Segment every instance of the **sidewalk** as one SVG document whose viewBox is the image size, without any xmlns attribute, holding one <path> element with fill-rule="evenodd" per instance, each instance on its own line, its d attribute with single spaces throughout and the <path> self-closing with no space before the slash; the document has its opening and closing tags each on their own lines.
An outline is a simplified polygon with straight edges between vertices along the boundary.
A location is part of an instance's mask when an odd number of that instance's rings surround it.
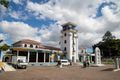
<svg viewBox="0 0 120 80">
<path fill-rule="evenodd" d="M 2 67 L 5 72 L 8 71 L 16 71 L 12 66 L 7 64 L 8 63 L 2 63 L 5 65 Z"/>
</svg>

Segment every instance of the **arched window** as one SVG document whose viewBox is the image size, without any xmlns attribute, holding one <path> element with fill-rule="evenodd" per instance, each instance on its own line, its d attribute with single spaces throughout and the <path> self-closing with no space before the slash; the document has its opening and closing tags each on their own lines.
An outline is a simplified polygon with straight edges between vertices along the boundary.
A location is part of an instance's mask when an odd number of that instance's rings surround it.
<svg viewBox="0 0 120 80">
<path fill-rule="evenodd" d="M 64 39 L 64 43 L 67 43 L 66 39 L 65 41 Z"/>
<path fill-rule="evenodd" d="M 33 46 L 34 45 L 30 44 L 30 48 L 33 48 Z"/>
<path fill-rule="evenodd" d="M 37 48 L 38 48 L 37 44 L 36 47 Z"/>
<path fill-rule="evenodd" d="M 64 51 L 68 50 L 66 49 L 68 48 L 64 47 Z"/>
<path fill-rule="evenodd" d="M 66 33 L 63 35 L 66 36 Z"/>
<path fill-rule="evenodd" d="M 24 47 L 27 47 L 27 44 L 25 44 Z"/>
</svg>

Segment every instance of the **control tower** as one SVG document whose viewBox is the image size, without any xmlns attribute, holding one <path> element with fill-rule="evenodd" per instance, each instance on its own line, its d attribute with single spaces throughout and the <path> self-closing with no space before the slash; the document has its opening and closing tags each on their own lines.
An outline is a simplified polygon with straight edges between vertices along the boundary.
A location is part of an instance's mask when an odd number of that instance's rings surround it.
<svg viewBox="0 0 120 80">
<path fill-rule="evenodd" d="M 63 28 L 61 32 L 62 36 L 61 34 L 61 39 L 60 44 L 61 42 L 60 46 L 61 44 L 61 48 L 63 52 L 65 55 L 65 57 L 75 63 L 76 63 L 76 62 L 78 59 L 78 34 L 77 33 L 78 31 L 74 28 L 77 26 L 70 22 L 67 23 L 62 25 L 62 29 Z"/>
</svg>

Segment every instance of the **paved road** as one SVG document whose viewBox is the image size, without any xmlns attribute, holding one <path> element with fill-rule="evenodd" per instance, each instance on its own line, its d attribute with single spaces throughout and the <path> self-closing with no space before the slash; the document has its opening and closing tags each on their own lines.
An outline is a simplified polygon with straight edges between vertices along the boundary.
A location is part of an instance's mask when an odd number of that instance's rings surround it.
<svg viewBox="0 0 120 80">
<path fill-rule="evenodd" d="M 83 67 L 77 66 L 71 66 L 69 67 L 65 67 L 61 68 L 55 67 L 30 67 L 26 69 L 27 70 L 22 69 L 12 72 L 7 72 L 0 74 L 0 80 L 120 80 L 120 71 L 116 72 L 111 71 L 113 70 L 113 66 L 97 67 L 81 68 Z"/>
</svg>

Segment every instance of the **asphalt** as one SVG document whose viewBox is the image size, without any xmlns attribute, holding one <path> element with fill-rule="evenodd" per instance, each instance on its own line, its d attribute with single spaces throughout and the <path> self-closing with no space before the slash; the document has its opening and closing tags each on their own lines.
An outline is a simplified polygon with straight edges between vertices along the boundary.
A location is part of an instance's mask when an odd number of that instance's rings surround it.
<svg viewBox="0 0 120 80">
<path fill-rule="evenodd" d="M 74 65 L 76 66 L 64 66 L 61 68 L 60 68 L 56 66 L 50 66 L 52 67 L 48 66 L 50 67 L 44 66 L 45 67 L 41 66 L 34 67 L 36 66 L 30 67 L 29 67 L 26 69 L 19 69 L 16 71 L 9 72 L 5 72 L 1 74 L 0 75 L 0 80 L 120 80 L 120 71 L 114 72 L 113 69 L 114 71 L 114 66 L 110 65 L 105 66 L 101 67 L 91 67 L 83 68 L 83 67 L 79 65 Z"/>
</svg>

